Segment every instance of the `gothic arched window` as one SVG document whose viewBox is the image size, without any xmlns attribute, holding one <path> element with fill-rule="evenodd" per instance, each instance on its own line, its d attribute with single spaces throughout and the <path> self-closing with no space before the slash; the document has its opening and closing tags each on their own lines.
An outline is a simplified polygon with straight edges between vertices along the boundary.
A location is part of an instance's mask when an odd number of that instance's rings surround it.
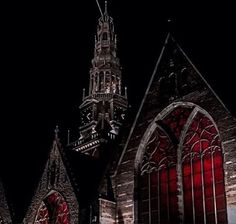
<svg viewBox="0 0 236 224">
<path fill-rule="evenodd" d="M 69 224 L 69 213 L 68 206 L 65 200 L 62 196 L 62 195 L 57 192 L 54 192 L 50 194 L 42 201 L 37 213 L 37 215 L 34 223 L 37 224 Z"/>
<path fill-rule="evenodd" d="M 98 80 L 99 83 L 98 92 L 102 92 L 104 89 L 104 77 L 105 77 L 103 72 L 100 72 L 99 75 L 98 79 L 99 77 L 99 82 Z"/>
<path fill-rule="evenodd" d="M 139 223 L 145 224 L 158 223 L 177 223 L 181 222 L 186 223 L 227 223 L 223 167 L 223 162 L 221 145 L 218 132 L 213 122 L 209 116 L 194 107 L 184 107 L 178 106 L 164 117 L 156 122 L 156 127 L 150 136 L 146 145 L 140 168 L 139 183 L 139 201 L 138 205 L 139 213 Z"/>
<path fill-rule="evenodd" d="M 170 217 L 176 217 L 175 213 L 177 209 L 177 200 L 176 193 L 177 195 L 176 180 L 176 151 L 174 146 L 168 135 L 164 130 L 159 127 L 155 130 L 150 139 L 147 145 L 145 154 L 143 160 L 141 169 L 140 184 L 140 209 L 141 211 L 140 216 L 142 223 L 152 223 L 163 222 L 170 219 Z M 169 205 L 172 204 L 172 207 Z"/>
<path fill-rule="evenodd" d="M 117 91 L 117 83 L 116 76 L 113 74 L 112 73 L 111 82 L 112 93 L 116 93 Z"/>
<path fill-rule="evenodd" d="M 226 215 L 226 206 L 224 185 L 223 162 L 221 145 L 218 132 L 212 121 L 205 115 L 199 112 L 198 112 L 191 121 L 191 122 L 185 134 L 182 152 L 182 166 L 183 184 L 184 206 L 184 215 L 186 223 L 226 223 L 227 220 Z"/>
<path fill-rule="evenodd" d="M 105 31 L 102 35 L 102 40 L 107 40 L 108 39 L 108 35 Z"/>
<path fill-rule="evenodd" d="M 105 93 L 110 93 L 111 91 L 111 76 L 109 72 L 107 71 L 106 70 L 105 77 Z"/>
</svg>

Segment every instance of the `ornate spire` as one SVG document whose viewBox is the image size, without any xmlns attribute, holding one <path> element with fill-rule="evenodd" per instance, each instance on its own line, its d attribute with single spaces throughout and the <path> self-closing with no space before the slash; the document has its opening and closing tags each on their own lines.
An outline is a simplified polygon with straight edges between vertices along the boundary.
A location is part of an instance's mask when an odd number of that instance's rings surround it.
<svg viewBox="0 0 236 224">
<path fill-rule="evenodd" d="M 120 64 L 119 60 L 117 56 L 117 44 L 116 35 L 114 31 L 114 26 L 112 17 L 108 16 L 107 5 L 107 1 L 105 1 L 105 9 L 104 13 L 99 19 L 97 29 L 97 33 L 95 37 L 94 57 L 92 60 L 92 67 L 90 71 L 90 82 L 89 95 L 100 93 L 106 93 L 121 94 L 121 77 Z M 98 3 L 99 9 L 100 7 Z"/>
<path fill-rule="evenodd" d="M 167 27 L 168 31 L 167 29 L 168 33 L 173 34 L 173 33 L 174 29 L 173 31 L 174 26 L 173 28 L 174 23 L 173 25 L 173 20 L 170 18 L 168 18 L 167 21 Z"/>
<path fill-rule="evenodd" d="M 95 155 L 103 138 L 115 139 L 115 135 L 118 135 L 119 129 L 123 122 L 125 112 L 127 108 L 127 98 L 126 91 L 122 89 L 121 79 L 122 79 L 119 59 L 117 56 L 117 41 L 112 17 L 109 16 L 107 8 L 107 1 L 105 1 L 105 8 L 103 13 L 97 0 L 96 0 L 101 16 L 98 20 L 97 31 L 95 37 L 94 55 L 92 61 L 90 71 L 90 82 L 88 96 L 83 89 L 83 96 L 82 103 L 80 106 L 80 136 L 77 144 L 75 148 L 76 151 L 83 151 L 91 155 Z"/>
</svg>

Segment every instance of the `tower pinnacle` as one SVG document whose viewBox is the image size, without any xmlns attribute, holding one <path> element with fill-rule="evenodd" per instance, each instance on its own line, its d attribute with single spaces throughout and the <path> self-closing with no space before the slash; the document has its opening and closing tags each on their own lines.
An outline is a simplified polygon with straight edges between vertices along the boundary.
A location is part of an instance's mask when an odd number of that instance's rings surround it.
<svg viewBox="0 0 236 224">
<path fill-rule="evenodd" d="M 107 1 L 105 1 L 105 9 L 104 14 L 107 15 Z"/>
<path fill-rule="evenodd" d="M 113 18 L 108 15 L 107 6 L 107 1 L 105 1 L 105 9 L 103 14 L 100 6 L 98 0 L 96 0 L 101 16 L 98 20 L 97 31 L 95 37 L 95 42 L 93 59 L 91 60 L 90 77 L 89 90 L 87 94 L 84 90 L 83 95 L 82 103 L 80 106 L 80 136 L 75 150 L 83 152 L 92 155 L 96 155 L 97 146 L 107 138 L 110 139 L 115 139 L 123 122 L 125 113 L 127 109 L 127 96 L 126 91 L 122 86 L 122 79 L 120 62 L 117 56 L 117 40 L 114 28 Z"/>
<path fill-rule="evenodd" d="M 59 128 L 57 124 L 54 131 L 55 135 L 55 139 L 58 139 Z"/>
<path fill-rule="evenodd" d="M 170 18 L 168 18 L 167 21 L 167 25 L 168 31 L 169 33 L 173 34 L 173 20 Z"/>
</svg>

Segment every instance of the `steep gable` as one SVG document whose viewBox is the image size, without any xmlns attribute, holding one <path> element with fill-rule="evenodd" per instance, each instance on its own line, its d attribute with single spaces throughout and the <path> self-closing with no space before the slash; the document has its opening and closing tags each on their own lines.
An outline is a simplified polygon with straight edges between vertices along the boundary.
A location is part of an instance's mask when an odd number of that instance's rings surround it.
<svg viewBox="0 0 236 224">
<path fill-rule="evenodd" d="M 5 193 L 1 179 L 0 180 L 0 223 L 7 224 L 13 223 L 12 222 L 11 217 L 7 201 Z"/>
<path fill-rule="evenodd" d="M 226 170 L 229 170 L 231 174 L 225 171 L 225 180 L 228 206 L 235 204 L 233 194 L 235 194 L 230 187 L 235 183 L 235 178 L 232 174 L 232 169 L 235 169 L 236 158 L 236 121 L 216 94 L 205 80 L 170 34 L 168 34 L 147 89 L 132 127 L 121 157 L 118 164 L 117 171 L 114 177 L 118 186 L 117 188 L 119 215 L 119 220 L 128 221 L 137 220 L 136 193 L 137 187 L 135 183 L 135 176 L 140 163 L 140 157 L 142 153 L 139 149 L 142 144 L 142 139 L 145 134 L 148 135 L 148 131 L 152 124 L 159 117 L 163 116 L 175 108 L 179 105 L 184 105 L 190 108 L 196 106 L 208 112 L 218 127 L 221 139 L 225 152 Z M 132 214 L 134 210 L 136 215 Z"/>
<path fill-rule="evenodd" d="M 48 160 L 46 164 L 45 168 L 40 181 L 37 188 L 24 220 L 24 224 L 25 223 L 29 224 L 46 217 L 39 217 L 43 215 L 40 212 L 47 216 L 50 216 L 50 214 L 46 214 L 49 212 L 42 212 L 39 210 L 50 210 L 63 208 L 65 214 L 61 215 L 64 219 L 73 223 L 78 222 L 79 210 L 79 206 L 78 202 L 76 198 L 75 191 L 72 185 L 65 166 L 61 156 L 62 147 L 56 134 L 56 136 L 52 148 L 49 154 Z M 56 204 L 56 200 L 60 200 L 61 204 Z M 51 209 L 47 208 L 51 206 Z M 57 206 L 57 208 L 53 207 Z"/>
</svg>

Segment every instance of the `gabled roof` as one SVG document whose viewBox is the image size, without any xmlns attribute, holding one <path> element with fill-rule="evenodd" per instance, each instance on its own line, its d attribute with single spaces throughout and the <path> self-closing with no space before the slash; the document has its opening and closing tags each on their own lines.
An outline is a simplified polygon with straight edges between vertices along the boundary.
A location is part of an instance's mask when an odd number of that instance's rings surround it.
<svg viewBox="0 0 236 224">
<path fill-rule="evenodd" d="M 6 197 L 4 188 L 2 182 L 1 177 L 0 180 L 0 224 L 2 220 L 4 224 L 5 223 L 8 224 L 12 223 L 10 211 L 8 205 L 8 203 Z"/>
<path fill-rule="evenodd" d="M 3 177 L 3 183 L 9 207 L 10 213 L 11 211 L 12 222 L 15 223 L 21 223 L 26 213 L 27 209 L 34 194 L 34 191 L 40 179 L 40 175 L 42 172 L 42 168 L 44 164 L 45 166 L 45 161 L 43 161 L 38 164 L 42 164 L 35 170 L 34 169 L 34 173 L 30 172 L 24 173 L 17 173 L 15 172 L 19 164 L 9 164 L 8 168 L 6 165 L 5 169 L 10 169 L 7 173 L 8 174 Z M 13 167 L 12 171 L 11 169 L 10 168 Z M 29 169 L 30 170 L 30 166 Z"/>
<path fill-rule="evenodd" d="M 152 75 L 147 88 L 141 104 L 139 110 L 141 110 L 145 101 L 154 91 L 161 97 L 158 98 L 164 98 L 170 101 L 174 98 L 180 98 L 185 95 L 195 90 L 199 90 L 199 88 L 203 88 L 208 87 L 210 90 L 223 106 L 225 107 L 223 103 L 201 74 L 188 57 L 176 41 L 172 35 L 173 34 L 168 33 L 163 46 L 159 57 Z M 171 83 L 172 79 L 174 81 Z"/>
<path fill-rule="evenodd" d="M 27 212 L 25 216 L 24 223 L 29 223 L 33 222 L 37 214 L 38 209 L 42 202 L 47 196 L 49 194 L 53 191 L 57 191 L 65 197 L 69 194 L 70 196 L 66 198 L 67 202 L 71 208 L 76 210 L 73 213 L 76 220 L 78 218 L 76 214 L 78 211 L 78 204 L 73 186 L 72 185 L 65 165 L 63 161 L 62 154 L 63 150 L 62 146 L 58 137 L 58 126 L 55 131 L 55 138 L 53 142 L 51 150 L 49 152 L 48 158 L 39 182 L 37 187 L 32 198 L 31 203 L 28 208 Z"/>
<path fill-rule="evenodd" d="M 198 104 L 206 109 L 210 111 L 211 105 L 207 105 L 206 98 L 214 98 L 220 107 L 224 108 L 224 110 L 228 112 L 227 108 L 225 106 L 207 82 L 184 52 L 170 33 L 168 33 L 153 72 L 147 88 L 132 126 L 128 137 L 122 154 L 118 164 L 118 168 L 126 151 L 130 144 L 135 147 L 133 140 L 137 136 L 142 136 L 144 132 L 153 118 L 165 108 L 172 103 L 178 101 L 187 101 Z M 137 140 L 135 144 L 138 144 Z"/>
</svg>

